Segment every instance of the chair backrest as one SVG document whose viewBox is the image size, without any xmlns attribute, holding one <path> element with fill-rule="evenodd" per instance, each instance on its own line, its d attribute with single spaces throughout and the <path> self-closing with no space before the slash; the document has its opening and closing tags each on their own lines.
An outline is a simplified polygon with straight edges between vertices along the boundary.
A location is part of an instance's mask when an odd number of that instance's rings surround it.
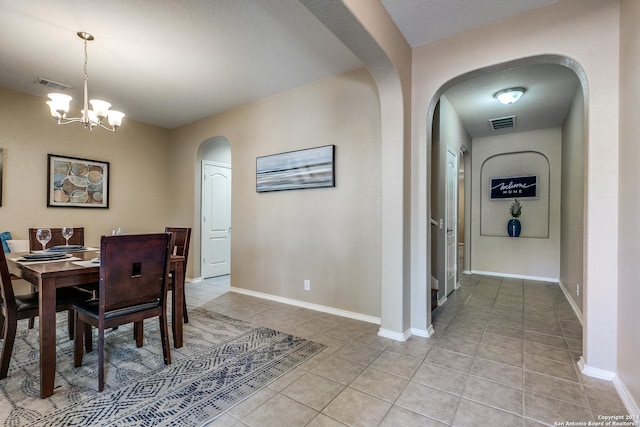
<svg viewBox="0 0 640 427">
<path fill-rule="evenodd" d="M 172 246 L 171 253 L 175 255 L 180 255 L 185 257 L 185 265 L 188 260 L 189 247 L 190 241 L 191 228 L 165 227 L 165 232 L 172 233 Z"/>
<path fill-rule="evenodd" d="M 62 231 L 61 228 L 50 228 L 52 236 L 51 240 L 46 244 L 45 248 L 50 248 L 54 246 L 65 245 L 66 241 L 62 235 Z M 84 245 L 84 227 L 73 227 L 74 231 L 72 236 L 69 240 L 69 245 Z M 38 250 L 42 250 L 42 246 L 36 237 L 37 228 L 29 228 L 29 247 L 30 251 Z"/>
<path fill-rule="evenodd" d="M 141 304 L 152 303 L 166 303 L 166 287 L 167 265 L 170 246 L 170 233 L 164 233 L 150 234 L 102 236 L 100 258 L 101 256 L 99 291 L 100 316 L 103 316 L 105 312 Z"/>
<path fill-rule="evenodd" d="M 16 310 L 16 304 L 12 281 L 9 272 L 4 251 L 0 251 L 0 305 L 2 309 L 0 312 L 15 312 Z"/>
</svg>

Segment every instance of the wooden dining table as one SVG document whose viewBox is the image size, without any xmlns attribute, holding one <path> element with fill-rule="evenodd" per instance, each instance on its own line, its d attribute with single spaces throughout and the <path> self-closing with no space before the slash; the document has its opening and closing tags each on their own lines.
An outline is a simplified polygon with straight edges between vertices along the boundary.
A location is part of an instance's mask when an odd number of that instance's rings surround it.
<svg viewBox="0 0 640 427">
<path fill-rule="evenodd" d="M 88 250 L 80 252 L 71 252 L 72 258 L 53 262 L 38 262 L 22 263 L 15 260 L 24 254 L 17 253 L 7 258 L 10 271 L 25 280 L 36 286 L 39 293 L 39 332 L 40 354 L 40 395 L 43 399 L 53 395 L 56 369 L 56 288 L 67 287 L 95 283 L 99 282 L 100 263 L 79 263 L 79 261 L 90 261 L 100 255 L 98 250 Z M 183 297 L 185 257 L 171 254 L 168 271 L 174 271 L 174 289 L 172 293 L 172 329 L 175 349 L 183 346 Z"/>
</svg>

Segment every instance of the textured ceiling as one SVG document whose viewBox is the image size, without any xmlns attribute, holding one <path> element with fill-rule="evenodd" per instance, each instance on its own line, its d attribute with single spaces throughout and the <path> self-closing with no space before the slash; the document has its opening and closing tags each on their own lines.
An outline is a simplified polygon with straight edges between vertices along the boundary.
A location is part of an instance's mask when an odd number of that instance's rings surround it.
<svg viewBox="0 0 640 427">
<path fill-rule="evenodd" d="M 562 125 L 570 108 L 572 100 L 580 83 L 574 72 L 563 66 L 552 64 L 531 64 L 529 65 L 491 73 L 464 81 L 447 90 L 444 94 L 460 117 L 468 133 L 474 138 L 507 133 L 558 127 Z M 518 102 L 508 105 L 501 104 L 493 96 L 497 91 L 512 87 L 523 87 L 527 90 Z M 516 115 L 515 128 L 495 131 L 489 126 L 489 120 Z"/>
<path fill-rule="evenodd" d="M 52 90 L 33 84 L 39 76 L 72 86 L 72 108 L 79 110 L 82 97 L 83 46 L 75 32 L 88 31 L 96 37 L 88 46 L 89 97 L 105 99 L 132 119 L 169 128 L 180 126 L 248 102 L 363 66 L 298 0 L 112 0 L 104 1 L 72 0 L 0 0 L 0 85 L 43 97 Z"/>
<path fill-rule="evenodd" d="M 507 70 L 488 73 L 462 82 L 448 89 L 444 94 L 452 105 L 470 136 L 474 138 L 500 134 L 556 127 L 562 125 L 579 84 L 575 74 L 563 66 L 547 64 L 530 64 L 522 67 L 511 67 Z M 491 23 L 495 23 L 518 14 L 553 3 L 559 0 L 486 0 L 380 0 L 411 46 L 415 47 Z M 524 87 L 528 90 L 519 102 L 509 105 L 500 104 L 493 96 L 497 91 L 511 87 Z M 516 115 L 514 128 L 493 131 L 488 120 Z"/>
<path fill-rule="evenodd" d="M 101 98 L 113 103 L 113 108 L 125 112 L 127 118 L 167 128 L 175 128 L 248 102 L 360 67 L 362 63 L 297 0 L 112 0 L 99 2 L 91 0 L 0 0 L 0 85 L 42 97 L 52 90 L 34 83 L 39 77 L 71 85 L 73 115 L 78 115 L 81 99 L 83 55 L 82 42 L 76 35 L 77 30 L 91 32 L 97 39 L 88 45 L 89 94 L 91 98 Z M 554 2 L 549 0 L 382 0 L 410 44 L 416 46 Z M 470 108 L 499 85 L 486 76 L 482 81 L 470 82 L 446 93 L 470 130 L 482 128 L 475 122 L 488 120 L 487 110 Z M 521 76 L 511 75 L 510 80 L 532 88 L 527 95 L 530 103 L 545 99 L 539 86 L 546 80 L 541 72 Z M 549 86 L 549 93 L 567 93 L 565 89 Z M 555 119 L 567 113 L 556 109 Z M 498 82 L 508 80 L 508 76 L 500 75 Z M 551 107 L 547 106 L 537 106 L 539 112 Z M 566 98 L 556 105 L 567 105 Z M 524 111 L 520 123 L 526 123 Z"/>
<path fill-rule="evenodd" d="M 380 0 L 383 4 L 412 48 L 471 29 L 495 22 L 548 4 L 557 2 L 558 0 L 418 0 Z"/>
</svg>

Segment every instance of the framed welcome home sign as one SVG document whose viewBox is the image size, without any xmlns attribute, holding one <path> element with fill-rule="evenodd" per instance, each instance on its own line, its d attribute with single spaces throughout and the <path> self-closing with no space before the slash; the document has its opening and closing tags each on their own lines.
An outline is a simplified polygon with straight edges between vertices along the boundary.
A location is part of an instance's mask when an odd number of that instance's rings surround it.
<svg viewBox="0 0 640 427">
<path fill-rule="evenodd" d="M 519 198 L 519 199 L 528 198 L 539 198 L 538 185 L 538 175 L 529 175 L 527 176 L 499 177 L 490 179 L 490 199 L 493 200 Z"/>
</svg>

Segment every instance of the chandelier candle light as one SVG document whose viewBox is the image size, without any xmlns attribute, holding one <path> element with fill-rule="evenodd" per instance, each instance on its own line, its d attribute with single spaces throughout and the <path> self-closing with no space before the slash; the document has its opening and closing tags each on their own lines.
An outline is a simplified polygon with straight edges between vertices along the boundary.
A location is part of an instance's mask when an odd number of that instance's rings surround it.
<svg viewBox="0 0 640 427">
<path fill-rule="evenodd" d="M 49 101 L 47 101 L 52 116 L 60 126 L 76 122 L 81 124 L 90 131 L 97 126 L 112 132 L 116 132 L 117 128 L 121 126 L 124 115 L 124 113 L 118 111 L 110 110 L 111 104 L 105 101 L 94 99 L 88 100 L 87 41 L 95 40 L 93 36 L 86 32 L 78 32 L 77 36 L 84 40 L 84 101 L 82 113 L 82 117 L 78 118 L 66 118 L 72 97 L 68 95 L 60 93 L 52 93 L 48 94 Z M 104 122 L 105 118 L 108 123 L 108 127 Z M 92 109 L 89 109 L 89 104 L 91 104 Z"/>
</svg>

